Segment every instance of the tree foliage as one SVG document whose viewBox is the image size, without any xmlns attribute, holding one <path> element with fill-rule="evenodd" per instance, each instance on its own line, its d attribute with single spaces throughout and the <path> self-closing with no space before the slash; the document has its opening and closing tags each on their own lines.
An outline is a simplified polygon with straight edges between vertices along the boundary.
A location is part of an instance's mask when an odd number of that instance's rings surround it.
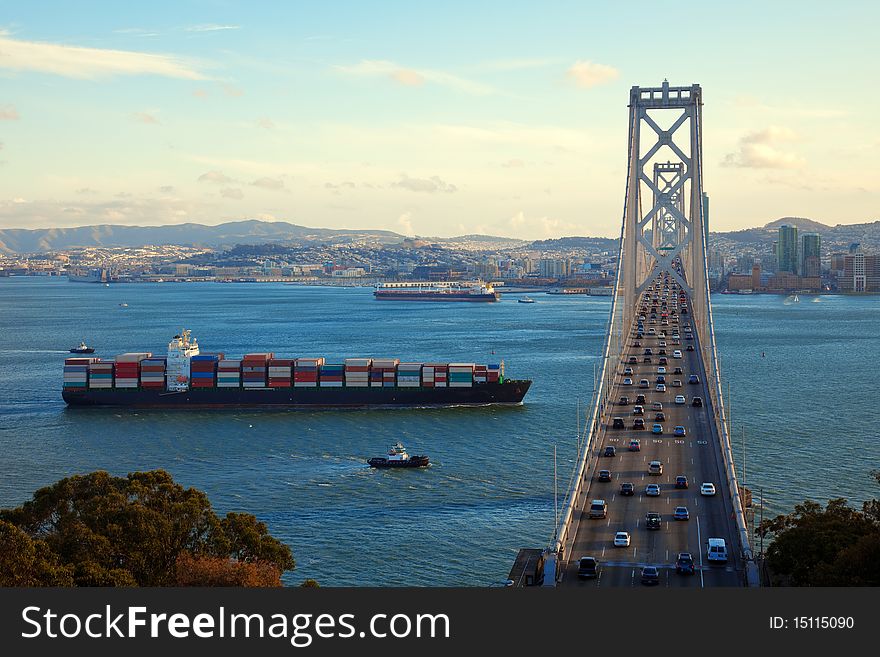
<svg viewBox="0 0 880 657">
<path fill-rule="evenodd" d="M 808 586 L 880 586 L 880 503 L 876 500 L 866 502 L 861 511 L 851 508 L 845 499 L 832 499 L 824 508 L 812 500 L 796 505 L 792 513 L 764 521 L 757 530 L 761 536 L 774 536 L 766 554 L 773 585 Z"/>
<path fill-rule="evenodd" d="M 269 580 L 280 586 L 280 574 L 296 566 L 289 548 L 269 534 L 266 525 L 250 514 L 232 513 L 221 519 L 214 512 L 205 493 L 178 485 L 163 469 L 114 477 L 103 471 L 69 477 L 36 491 L 32 499 L 15 509 L 0 510 L 0 585 L 59 586 L 166 586 L 180 583 L 182 567 L 189 585 L 198 585 L 197 573 L 205 574 L 205 586 L 220 580 L 219 572 L 227 572 L 226 585 L 268 585 Z M 228 562 L 225 570 L 213 559 Z M 238 567 L 239 563 L 254 565 L 252 569 Z M 185 563 L 177 568 L 182 555 Z M 274 572 L 274 580 L 265 573 Z M 214 571 L 206 567 L 214 563 Z"/>
</svg>

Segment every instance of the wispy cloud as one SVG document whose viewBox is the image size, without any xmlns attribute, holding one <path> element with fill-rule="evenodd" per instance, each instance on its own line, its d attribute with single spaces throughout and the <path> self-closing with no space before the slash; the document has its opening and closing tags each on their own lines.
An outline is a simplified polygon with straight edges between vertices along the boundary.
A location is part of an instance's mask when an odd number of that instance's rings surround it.
<svg viewBox="0 0 880 657">
<path fill-rule="evenodd" d="M 122 28 L 114 30 L 114 34 L 121 34 L 142 37 L 156 37 L 160 35 L 160 33 L 155 31 L 142 28 Z"/>
<path fill-rule="evenodd" d="M 153 114 L 148 112 L 137 112 L 133 114 L 134 120 L 146 124 L 152 124 L 159 125 L 160 123 L 159 119 Z"/>
<path fill-rule="evenodd" d="M 18 120 L 20 117 L 16 109 L 13 105 L 6 105 L 4 106 L 0 106 L 0 120 Z"/>
<path fill-rule="evenodd" d="M 251 185 L 265 189 L 275 191 L 279 191 L 285 188 L 284 182 L 278 178 L 264 177 L 257 179 L 250 183 Z"/>
<path fill-rule="evenodd" d="M 771 126 L 767 128 L 749 133 L 740 138 L 737 151 L 726 154 L 720 165 L 727 167 L 732 167 L 766 169 L 795 169 L 804 167 L 807 163 L 804 158 L 793 153 L 780 150 L 777 144 L 798 141 L 798 135 L 789 127 Z"/>
<path fill-rule="evenodd" d="M 429 69 L 419 69 L 402 66 L 394 62 L 385 60 L 363 60 L 356 64 L 348 66 L 337 65 L 333 68 L 338 71 L 352 76 L 386 78 L 404 86 L 418 86 L 428 82 L 473 95 L 486 95 L 494 93 L 495 89 L 488 85 L 441 71 Z"/>
<path fill-rule="evenodd" d="M 392 187 L 416 192 L 437 193 L 435 192 L 449 193 L 453 193 L 457 191 L 457 187 L 444 181 L 438 176 L 432 176 L 426 179 L 416 178 L 412 178 L 403 173 L 399 181 L 390 183 Z"/>
<path fill-rule="evenodd" d="M 234 180 L 220 171 L 216 170 L 212 170 L 203 174 L 198 178 L 198 182 L 206 182 L 218 184 L 229 184 L 234 182 Z"/>
<path fill-rule="evenodd" d="M 206 79 L 205 75 L 178 57 L 140 52 L 73 46 L 52 43 L 20 40 L 9 37 L 7 32 L 0 31 L 0 68 L 17 71 L 29 71 L 59 75 L 79 79 L 95 79 L 123 75 L 156 75 L 174 78 L 194 80 Z"/>
<path fill-rule="evenodd" d="M 568 78 L 575 84 L 580 87 L 589 88 L 609 82 L 619 77 L 619 71 L 614 67 L 589 61 L 577 61 L 568 69 L 567 74 Z"/>
<path fill-rule="evenodd" d="M 193 32 L 212 32 L 242 29 L 240 25 L 216 24 L 210 23 L 208 24 L 200 24 L 186 27 L 184 31 Z"/>
<path fill-rule="evenodd" d="M 226 198 L 237 200 L 241 200 L 244 196 L 242 190 L 237 188 L 223 188 L 221 191 L 221 197 Z"/>
</svg>

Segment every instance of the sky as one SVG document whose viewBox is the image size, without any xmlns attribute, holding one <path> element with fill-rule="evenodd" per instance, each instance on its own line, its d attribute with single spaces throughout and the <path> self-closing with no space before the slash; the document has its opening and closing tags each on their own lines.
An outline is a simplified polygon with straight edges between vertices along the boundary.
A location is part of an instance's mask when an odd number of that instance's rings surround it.
<svg viewBox="0 0 880 657">
<path fill-rule="evenodd" d="M 254 218 L 327 228 L 386 229 L 408 235 L 445 236 L 478 233 L 533 239 L 578 235 L 619 236 L 626 181 L 628 102 L 630 87 L 701 84 L 703 91 L 703 185 L 711 200 L 711 230 L 734 230 L 763 224 L 783 216 L 803 216 L 832 225 L 877 220 L 880 197 L 880 129 L 873 115 L 880 98 L 876 77 L 880 4 L 869 2 L 589 2 L 280 2 L 217 0 L 135 3 L 87 2 L 1 2 L 0 7 L 0 228 L 40 228 L 108 224 L 149 225 L 192 222 L 210 224 Z"/>
</svg>

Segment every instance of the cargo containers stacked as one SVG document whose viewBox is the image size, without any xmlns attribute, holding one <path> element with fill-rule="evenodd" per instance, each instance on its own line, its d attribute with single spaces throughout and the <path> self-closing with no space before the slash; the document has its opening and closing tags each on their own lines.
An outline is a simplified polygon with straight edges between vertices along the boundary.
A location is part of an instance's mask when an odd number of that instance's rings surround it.
<svg viewBox="0 0 880 657">
<path fill-rule="evenodd" d="M 299 358 L 295 360 L 294 371 L 294 387 L 317 387 L 318 383 L 318 373 L 319 369 L 324 363 L 324 358 Z"/>
<path fill-rule="evenodd" d="M 259 353 L 245 354 L 242 360 L 241 373 L 242 371 L 242 384 L 244 388 L 263 388 L 267 387 L 267 375 L 268 363 L 275 355 L 270 352 L 265 353 Z"/>
<path fill-rule="evenodd" d="M 428 363 L 423 366 L 422 375 L 422 385 L 425 387 L 447 387 L 447 377 L 448 365 L 441 363 Z"/>
<path fill-rule="evenodd" d="M 322 387 L 343 387 L 344 383 L 344 374 L 345 368 L 344 364 L 325 364 L 320 367 L 319 378 L 319 385 Z"/>
<path fill-rule="evenodd" d="M 397 385 L 400 387 L 419 387 L 421 384 L 422 363 L 399 363 L 397 367 Z"/>
<path fill-rule="evenodd" d="M 140 361 L 140 385 L 144 388 L 163 388 L 165 385 L 165 358 L 150 358 Z"/>
<path fill-rule="evenodd" d="M 448 366 L 448 383 L 449 387 L 472 387 L 473 385 L 475 364 L 471 363 L 450 363 Z"/>
<path fill-rule="evenodd" d="M 370 383 L 370 367 L 372 360 L 363 358 L 351 358 L 345 360 L 345 387 L 369 387 Z"/>
<path fill-rule="evenodd" d="M 242 361 L 239 359 L 222 359 L 218 361 L 217 370 L 217 388 L 237 388 L 241 386 L 241 377 Z"/>
<path fill-rule="evenodd" d="M 473 380 L 475 384 L 485 384 L 487 381 L 487 365 L 475 365 L 474 370 L 474 375 Z"/>
<path fill-rule="evenodd" d="M 395 372 L 400 359 L 373 359 L 370 374 L 370 383 L 371 387 L 395 387 L 396 383 Z"/>
<path fill-rule="evenodd" d="M 190 357 L 190 376 L 192 388 L 212 388 L 216 386 L 217 368 L 218 362 L 223 358 L 224 354 L 198 354 Z"/>
<path fill-rule="evenodd" d="M 131 352 L 118 355 L 115 359 L 115 388 L 122 388 L 135 389 L 139 387 L 139 373 L 140 361 L 151 356 L 151 352 Z"/>
<path fill-rule="evenodd" d="M 101 361 L 96 359 L 88 365 L 88 387 L 91 389 L 109 389 L 113 387 L 114 361 Z"/>
<path fill-rule="evenodd" d="M 63 370 L 63 388 L 87 388 L 89 365 L 94 362 L 97 362 L 98 358 L 66 358 Z"/>
<path fill-rule="evenodd" d="M 489 383 L 499 383 L 503 382 L 503 371 L 504 365 L 502 360 L 500 363 L 490 364 L 487 367 L 487 379 Z"/>
<path fill-rule="evenodd" d="M 268 368 L 268 386 L 274 388 L 289 388 L 292 384 L 292 370 L 296 359 L 280 359 L 274 358 L 269 361 Z"/>
</svg>

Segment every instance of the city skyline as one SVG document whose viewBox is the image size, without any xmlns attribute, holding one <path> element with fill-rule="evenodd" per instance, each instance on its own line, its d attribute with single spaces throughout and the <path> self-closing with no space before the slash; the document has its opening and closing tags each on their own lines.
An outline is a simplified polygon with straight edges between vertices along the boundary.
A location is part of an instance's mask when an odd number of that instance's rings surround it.
<svg viewBox="0 0 880 657">
<path fill-rule="evenodd" d="M 866 109 L 880 92 L 860 84 L 869 75 L 875 7 L 851 2 L 828 10 L 824 5 L 780 3 L 769 9 L 745 2 L 734 17 L 715 7 L 702 7 L 675 24 L 702 56 L 686 63 L 656 56 L 656 40 L 619 38 L 628 30 L 628 9 L 543 4 L 539 23 L 530 4 L 448 5 L 442 14 L 394 2 L 375 8 L 340 2 L 322 8 L 224 3 L 163 4 L 105 12 L 99 2 L 71 7 L 58 3 L 50 9 L 17 5 L 0 25 L 0 172 L 0 228 L 69 227 L 96 224 L 154 225 L 189 222 L 215 224 L 255 217 L 323 228 L 376 229 L 440 237 L 476 233 L 535 239 L 573 235 L 618 237 L 625 182 L 626 105 L 629 87 L 700 83 L 704 89 L 704 186 L 712 201 L 711 231 L 738 230 L 787 216 L 809 217 L 830 225 L 873 221 L 880 191 L 871 151 L 880 141 Z M 641 26 L 664 20 L 663 8 L 640 5 Z M 859 106 L 845 102 L 859 86 Z"/>
</svg>

